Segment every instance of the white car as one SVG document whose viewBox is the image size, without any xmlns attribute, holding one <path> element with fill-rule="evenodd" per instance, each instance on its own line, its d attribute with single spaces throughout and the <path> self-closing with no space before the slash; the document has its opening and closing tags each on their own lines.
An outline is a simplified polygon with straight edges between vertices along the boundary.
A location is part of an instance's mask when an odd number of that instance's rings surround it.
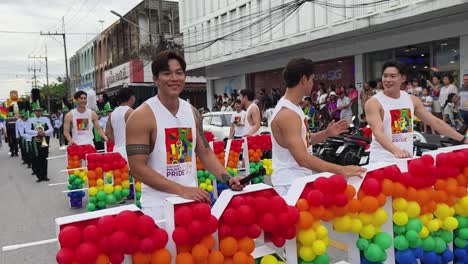
<svg viewBox="0 0 468 264">
<path fill-rule="evenodd" d="M 213 112 L 207 113 L 203 115 L 203 130 L 212 132 L 214 134 L 215 140 L 224 140 L 229 138 L 230 129 L 231 125 L 231 116 L 236 112 L 232 111 L 227 112 Z M 271 133 L 269 127 L 261 126 L 259 130 L 258 134 L 265 133 Z"/>
</svg>

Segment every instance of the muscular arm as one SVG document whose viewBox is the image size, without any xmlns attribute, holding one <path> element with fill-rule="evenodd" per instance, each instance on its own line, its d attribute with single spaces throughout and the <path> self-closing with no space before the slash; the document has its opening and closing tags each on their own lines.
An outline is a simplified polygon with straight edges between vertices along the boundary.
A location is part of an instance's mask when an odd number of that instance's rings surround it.
<svg viewBox="0 0 468 264">
<path fill-rule="evenodd" d="M 375 138 L 385 149 L 394 154 L 401 150 L 392 143 L 391 139 L 386 136 L 384 132 L 383 122 L 381 114 L 382 107 L 378 101 L 374 98 L 370 98 L 367 102 L 365 106 L 366 119 L 371 128 Z"/>
<path fill-rule="evenodd" d="M 248 122 L 252 125 L 252 129 L 251 130 L 246 132 L 245 136 L 250 136 L 255 134 L 260 128 L 261 123 L 260 112 L 258 108 L 257 107 L 253 107 L 253 109 L 247 117 L 246 123 L 247 122 Z M 251 124 L 249 121 L 249 117 L 252 122 Z"/>
<path fill-rule="evenodd" d="M 99 122 L 97 114 L 94 112 L 92 112 L 92 121 L 96 129 L 101 137 L 106 141 L 108 140 L 108 139 L 103 129 L 100 125 Z"/>
<path fill-rule="evenodd" d="M 115 143 L 114 139 L 114 135 L 113 128 L 111 122 L 112 114 L 110 114 L 109 117 L 108 122 L 106 124 L 105 133 L 108 138 L 111 142 Z"/>
<path fill-rule="evenodd" d="M 431 128 L 435 129 L 439 134 L 447 136 L 453 139 L 458 141 L 463 140 L 464 136 L 460 134 L 442 120 L 436 117 L 429 112 L 425 109 L 423 104 L 416 96 L 411 96 L 414 106 L 415 111 L 415 115 L 419 118 L 425 123 L 431 126 Z"/>
<path fill-rule="evenodd" d="M 70 133 L 72 120 L 72 113 L 70 112 L 65 115 L 63 127 L 63 133 L 68 142 L 69 142 L 71 146 L 72 144 L 73 146 L 74 142 L 72 138 Z"/>
</svg>

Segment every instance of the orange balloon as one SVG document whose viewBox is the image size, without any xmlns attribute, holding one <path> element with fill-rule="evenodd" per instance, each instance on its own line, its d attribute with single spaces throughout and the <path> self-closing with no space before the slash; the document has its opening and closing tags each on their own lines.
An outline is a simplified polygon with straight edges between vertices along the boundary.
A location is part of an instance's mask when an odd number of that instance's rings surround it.
<svg viewBox="0 0 468 264">
<path fill-rule="evenodd" d="M 416 189 L 412 187 L 408 187 L 407 190 L 405 197 L 406 197 L 406 200 L 411 201 L 417 201 L 418 197 L 418 194 Z"/>
<path fill-rule="evenodd" d="M 110 262 L 110 260 L 108 256 L 104 254 L 99 254 L 97 259 L 96 260 L 95 264 L 109 264 Z"/>
<path fill-rule="evenodd" d="M 234 253 L 233 260 L 234 264 L 246 264 L 248 261 L 248 257 L 247 253 L 243 252 L 244 251 L 240 251 L 235 254 Z"/>
<path fill-rule="evenodd" d="M 94 187 L 98 184 L 96 184 L 96 180 L 92 179 L 94 180 L 88 180 L 88 186 L 90 187 Z"/>
<path fill-rule="evenodd" d="M 381 193 L 377 196 L 378 203 L 379 205 L 379 207 L 383 207 L 386 204 L 387 200 L 387 196 L 385 194 Z"/>
<path fill-rule="evenodd" d="M 123 172 L 121 175 L 121 179 L 124 180 L 128 180 L 129 179 L 129 175 L 128 172 Z"/>
<path fill-rule="evenodd" d="M 309 205 L 307 200 L 304 198 L 302 198 L 298 200 L 296 204 L 296 208 L 300 211 L 307 211 L 309 209 Z"/>
<path fill-rule="evenodd" d="M 238 245 L 236 239 L 232 237 L 228 237 L 223 239 L 220 241 L 220 251 L 227 257 L 232 257 L 238 250 Z"/>
<path fill-rule="evenodd" d="M 244 252 L 249 255 L 255 250 L 255 243 L 253 239 L 249 237 L 246 236 L 238 241 L 238 248 L 239 250 Z"/>
<path fill-rule="evenodd" d="M 209 253 L 208 248 L 207 248 L 202 244 L 196 244 L 192 249 L 192 256 L 195 262 L 202 262 L 208 259 Z"/>
<path fill-rule="evenodd" d="M 439 190 L 438 190 L 434 192 L 436 193 L 435 194 L 433 198 L 437 203 L 444 203 L 446 200 L 446 195 L 447 195 L 445 191 Z"/>
<path fill-rule="evenodd" d="M 423 205 L 427 203 L 431 198 L 430 199 L 430 194 L 428 190 L 428 189 L 417 190 L 417 199 L 416 201 L 421 205 Z"/>
<path fill-rule="evenodd" d="M 342 207 L 334 206 L 333 205 L 332 209 L 334 213 L 334 216 L 339 217 L 346 215 L 349 211 L 348 209 L 348 205 Z"/>
<path fill-rule="evenodd" d="M 149 254 L 142 253 L 140 250 L 132 255 L 132 263 L 135 264 L 150 264 L 151 260 L 151 255 Z"/>
<path fill-rule="evenodd" d="M 170 253 L 167 249 L 163 248 L 153 252 L 151 256 L 151 264 L 170 264 L 172 259 L 172 257 Z"/>
<path fill-rule="evenodd" d="M 437 203 L 433 200 L 432 200 L 427 203 L 428 209 L 428 211 L 432 213 L 436 211 L 437 207 Z"/>
<path fill-rule="evenodd" d="M 215 241 L 213 237 L 209 235 L 207 236 L 206 236 L 201 240 L 201 244 L 202 244 L 209 250 L 213 249 L 213 248 L 215 245 Z"/>
<path fill-rule="evenodd" d="M 231 257 L 225 257 L 224 262 L 224 264 L 234 264 L 233 258 Z"/>
<path fill-rule="evenodd" d="M 362 207 L 362 211 L 366 213 L 371 213 L 375 212 L 378 208 L 379 207 L 379 203 L 377 199 L 375 197 L 371 196 L 365 196 L 361 201 Z"/>
<path fill-rule="evenodd" d="M 446 186 L 446 184 L 444 180 L 440 179 L 438 179 L 435 184 L 434 186 L 435 190 L 444 190 Z"/>
<path fill-rule="evenodd" d="M 456 204 L 457 198 L 455 195 L 450 195 L 446 197 L 446 204 L 450 206 L 454 206 Z"/>
<path fill-rule="evenodd" d="M 461 198 L 467 195 L 467 188 L 463 186 L 459 186 L 457 189 L 457 193 L 456 191 L 457 196 Z"/>
<path fill-rule="evenodd" d="M 334 217 L 334 212 L 332 210 L 328 209 L 324 209 L 324 211 L 321 217 L 321 220 L 326 221 L 331 221 Z"/>
<path fill-rule="evenodd" d="M 392 196 L 394 191 L 394 185 L 392 181 L 388 179 L 384 179 L 382 183 L 382 192 L 387 196 Z"/>
<path fill-rule="evenodd" d="M 460 174 L 457 178 L 458 185 L 461 186 L 466 187 L 467 185 L 467 181 L 464 175 Z"/>
<path fill-rule="evenodd" d="M 345 193 L 348 198 L 349 199 L 353 199 L 355 197 L 356 193 L 356 189 L 351 185 L 347 185 L 347 187 L 345 191 Z"/>
<path fill-rule="evenodd" d="M 315 219 L 320 219 L 325 210 L 326 209 L 322 206 L 317 206 L 319 207 L 311 207 L 309 210 L 309 211 L 312 215 L 314 218 Z"/>
<path fill-rule="evenodd" d="M 96 176 L 95 172 L 91 170 L 92 171 L 88 171 L 87 176 L 88 179 L 95 179 L 96 177 Z"/>
<path fill-rule="evenodd" d="M 362 200 L 366 195 L 362 189 L 360 190 L 359 190 L 357 194 L 357 198 L 360 200 Z"/>
<path fill-rule="evenodd" d="M 193 258 L 191 254 L 187 252 L 185 252 L 177 255 L 176 260 L 176 264 L 194 264 L 194 262 Z"/>
<path fill-rule="evenodd" d="M 446 189 L 445 189 L 447 193 L 451 194 L 455 194 L 457 192 L 458 182 L 453 178 L 449 178 L 447 181 Z"/>
<path fill-rule="evenodd" d="M 313 225 L 314 219 L 311 213 L 307 211 L 301 211 L 300 214 L 299 220 L 297 224 L 297 227 L 300 229 L 304 230 L 308 229 Z"/>
<path fill-rule="evenodd" d="M 255 260 L 253 256 L 249 255 L 248 257 L 247 264 L 255 264 Z"/>
<path fill-rule="evenodd" d="M 113 172 L 113 176 L 119 178 L 120 178 L 122 173 L 119 169 L 115 169 Z"/>
<path fill-rule="evenodd" d="M 348 211 L 351 213 L 357 213 L 361 211 L 362 206 L 360 201 L 355 199 L 353 199 L 348 202 Z"/>
<path fill-rule="evenodd" d="M 393 197 L 396 198 L 404 197 L 404 196 L 406 192 L 406 187 L 401 183 L 398 182 L 394 183 L 394 190 Z"/>
<path fill-rule="evenodd" d="M 212 251 L 209 256 L 208 259 L 208 263 L 211 264 L 223 264 L 224 262 L 224 255 L 219 251 Z"/>
<path fill-rule="evenodd" d="M 177 246 L 177 253 L 188 253 L 186 252 L 190 253 L 192 248 L 190 245 L 180 245 L 182 246 Z"/>
</svg>

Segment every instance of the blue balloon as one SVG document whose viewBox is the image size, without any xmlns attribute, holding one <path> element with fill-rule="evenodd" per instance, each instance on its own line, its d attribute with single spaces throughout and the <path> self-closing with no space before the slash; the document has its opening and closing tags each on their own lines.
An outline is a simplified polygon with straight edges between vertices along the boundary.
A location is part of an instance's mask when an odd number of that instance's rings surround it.
<svg viewBox="0 0 468 264">
<path fill-rule="evenodd" d="M 407 249 L 408 250 L 400 251 L 396 251 L 396 255 L 395 256 L 398 263 L 406 263 L 410 264 L 417 263 L 416 261 L 417 261 L 415 256 L 413 252 L 411 250 Z"/>
<path fill-rule="evenodd" d="M 414 256 L 417 258 L 422 258 L 424 251 L 422 248 L 423 247 L 419 247 L 411 250 L 412 251 Z"/>
<path fill-rule="evenodd" d="M 432 252 L 425 252 L 423 255 L 423 256 L 422 260 L 424 264 L 437 264 L 441 262 L 438 262 L 438 255 L 434 252 L 430 251 Z"/>
<path fill-rule="evenodd" d="M 445 262 L 449 262 L 453 261 L 454 257 L 454 256 L 453 252 L 448 249 L 446 249 L 442 254 L 442 260 Z"/>
<path fill-rule="evenodd" d="M 463 261 L 463 263 L 468 263 L 468 255 L 465 255 Z"/>
<path fill-rule="evenodd" d="M 361 260 L 360 263 L 363 264 L 381 264 L 381 262 L 371 262 L 364 257 L 365 256 L 361 256 Z"/>
<path fill-rule="evenodd" d="M 463 260 L 466 255 L 466 251 L 464 249 L 456 248 L 454 251 L 455 258 L 458 262 L 458 260 Z"/>
</svg>

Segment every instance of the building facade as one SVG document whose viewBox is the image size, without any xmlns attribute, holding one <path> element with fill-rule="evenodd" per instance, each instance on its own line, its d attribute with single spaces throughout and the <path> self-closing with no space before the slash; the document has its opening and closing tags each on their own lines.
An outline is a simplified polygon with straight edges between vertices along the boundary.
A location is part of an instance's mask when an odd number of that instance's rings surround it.
<svg viewBox="0 0 468 264">
<path fill-rule="evenodd" d="M 69 90 L 71 93 L 69 94 L 72 94 L 79 89 L 80 85 L 80 69 L 79 56 L 75 54 L 70 59 L 70 73 L 69 77 L 70 79 L 69 86 L 70 84 Z"/>
<path fill-rule="evenodd" d="M 458 86 L 463 73 L 468 73 L 468 2 L 464 0 L 392 0 L 388 1 L 354 0 L 327 1 L 261 0 L 203 0 L 199 1 L 179 0 L 181 29 L 184 39 L 184 50 L 189 70 L 195 72 L 205 72 L 208 82 L 207 94 L 208 106 L 212 106 L 213 95 L 234 89 L 251 88 L 259 94 L 262 89 L 269 90 L 276 88 L 284 91 L 285 87 L 281 75 L 281 69 L 293 57 L 306 57 L 316 62 L 316 84 L 321 81 L 327 85 L 343 85 L 354 84 L 360 89 L 364 81 L 380 79 L 380 69 L 384 61 L 391 58 L 397 59 L 408 64 L 412 70 L 412 77 L 426 78 L 431 75 L 448 73 L 454 76 Z"/>
<path fill-rule="evenodd" d="M 80 86 L 79 84 L 78 90 L 92 89 L 94 90 L 96 89 L 95 76 L 95 63 L 96 65 L 95 56 L 95 50 L 94 39 L 78 50 L 76 54 L 79 59 L 79 69 L 80 75 L 79 80 Z"/>
</svg>

